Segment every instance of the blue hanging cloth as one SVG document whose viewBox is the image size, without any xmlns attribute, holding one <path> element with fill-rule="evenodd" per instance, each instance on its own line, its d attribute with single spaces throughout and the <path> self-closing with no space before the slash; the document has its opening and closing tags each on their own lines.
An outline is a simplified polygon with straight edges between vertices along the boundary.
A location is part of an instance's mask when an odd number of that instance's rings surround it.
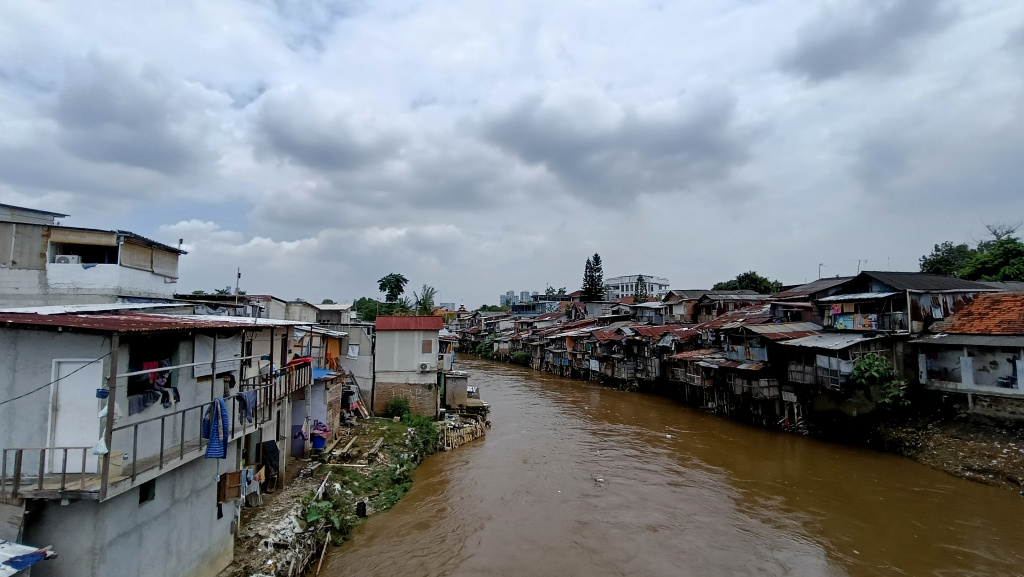
<svg viewBox="0 0 1024 577">
<path fill-rule="evenodd" d="M 202 432 L 202 438 L 210 440 L 204 457 L 208 458 L 226 458 L 227 441 L 229 433 L 227 409 L 223 398 L 215 398 L 203 421 Z"/>
</svg>

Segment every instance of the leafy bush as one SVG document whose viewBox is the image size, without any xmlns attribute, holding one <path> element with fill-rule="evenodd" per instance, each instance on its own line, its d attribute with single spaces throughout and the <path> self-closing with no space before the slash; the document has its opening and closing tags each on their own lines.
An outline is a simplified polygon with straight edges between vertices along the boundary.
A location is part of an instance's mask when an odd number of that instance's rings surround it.
<svg viewBox="0 0 1024 577">
<path fill-rule="evenodd" d="M 910 401 L 905 396 L 906 381 L 900 379 L 897 371 L 893 368 L 885 357 L 877 353 L 871 353 L 862 357 L 857 361 L 854 369 L 850 376 L 850 380 L 861 388 L 871 400 L 878 404 L 892 408 L 908 406 Z"/>
<path fill-rule="evenodd" d="M 510 358 L 511 362 L 521 365 L 526 366 L 530 365 L 531 357 L 531 353 L 527 351 L 519 350 L 511 353 Z"/>
<path fill-rule="evenodd" d="M 397 417 L 404 417 L 410 413 L 410 408 L 409 399 L 405 397 L 395 397 L 388 401 L 385 407 L 385 416 L 390 418 Z"/>
<path fill-rule="evenodd" d="M 402 422 L 411 428 L 415 429 L 415 433 L 409 441 L 409 448 L 414 455 L 421 459 L 432 454 L 436 451 L 439 441 L 440 435 L 440 430 L 435 421 L 430 418 L 411 414 L 407 414 L 402 418 Z"/>
<path fill-rule="evenodd" d="M 494 356 L 494 349 L 493 345 L 497 335 L 492 334 L 487 337 L 477 346 L 476 353 L 479 356 L 486 359 L 492 359 Z"/>
</svg>

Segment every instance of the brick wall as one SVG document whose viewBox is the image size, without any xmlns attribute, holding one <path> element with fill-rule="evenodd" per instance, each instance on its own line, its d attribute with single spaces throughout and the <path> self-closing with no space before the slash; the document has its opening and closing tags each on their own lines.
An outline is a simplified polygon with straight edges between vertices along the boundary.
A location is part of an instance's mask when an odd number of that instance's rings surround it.
<svg viewBox="0 0 1024 577">
<path fill-rule="evenodd" d="M 383 415 L 388 401 L 396 397 L 408 397 L 411 412 L 418 415 L 431 416 L 435 415 L 437 408 L 437 386 L 433 384 L 418 384 L 390 383 L 378 381 L 375 386 L 374 413 L 378 415 Z"/>
</svg>

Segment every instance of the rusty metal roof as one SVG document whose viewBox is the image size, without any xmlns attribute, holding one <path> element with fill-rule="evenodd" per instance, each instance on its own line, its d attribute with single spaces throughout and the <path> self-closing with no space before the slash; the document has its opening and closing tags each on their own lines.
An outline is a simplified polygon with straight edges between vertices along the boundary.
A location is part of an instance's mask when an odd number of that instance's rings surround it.
<svg viewBox="0 0 1024 577">
<path fill-rule="evenodd" d="M 793 323 L 774 323 L 746 326 L 745 329 L 752 331 L 770 340 L 779 340 L 800 338 L 820 333 L 822 326 L 809 322 L 795 322 Z"/>
<path fill-rule="evenodd" d="M 783 300 L 806 297 L 829 289 L 845 283 L 854 277 L 846 277 L 841 277 L 823 278 L 776 293 L 770 296 L 774 299 L 779 300 Z"/>
<path fill-rule="evenodd" d="M 108 332 L 159 332 L 201 329 L 248 328 L 252 327 L 265 328 L 309 324 L 304 322 L 273 319 L 204 315 L 181 315 L 121 312 L 108 314 L 52 314 L 48 315 L 34 314 L 0 313 L 0 327 L 18 328 L 30 326 L 44 326 L 70 328 Z"/>
<path fill-rule="evenodd" d="M 933 332 L 962 334 L 1001 335 L 1024 335 L 1024 292 L 978 294 L 973 301 L 937 327 L 932 328 Z"/>
<path fill-rule="evenodd" d="M 699 324 L 696 328 L 703 330 L 708 330 L 728 328 L 765 323 L 771 320 L 770 305 L 766 304 L 759 304 L 726 313 L 712 320 Z"/>
<path fill-rule="evenodd" d="M 375 325 L 376 331 L 414 330 L 425 331 L 440 331 L 443 327 L 443 317 L 430 315 L 432 316 L 380 316 L 376 317 Z"/>
</svg>

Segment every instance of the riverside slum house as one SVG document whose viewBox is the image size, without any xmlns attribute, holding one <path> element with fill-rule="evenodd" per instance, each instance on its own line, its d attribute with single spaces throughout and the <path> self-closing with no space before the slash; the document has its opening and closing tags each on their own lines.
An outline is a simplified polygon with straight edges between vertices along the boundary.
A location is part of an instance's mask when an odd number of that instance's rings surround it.
<svg viewBox="0 0 1024 577">
<path fill-rule="evenodd" d="M 128 576 L 133 575 L 215 575 L 233 560 L 233 534 L 243 497 L 259 492 L 258 471 L 271 486 L 278 480 L 271 473 L 284 469 L 287 447 L 277 443 L 287 437 L 293 395 L 311 384 L 310 363 L 286 364 L 278 335 L 290 339 L 294 321 L 234 317 L 159 314 L 124 310 L 99 310 L 99 306 L 51 307 L 0 312 L 0 347 L 5 353 L 0 378 L 0 447 L 2 451 L 0 486 L 5 518 L 14 518 L 23 543 L 54 546 L 61 556 L 34 567 L 34 575 Z"/>
<path fill-rule="evenodd" d="M 173 299 L 173 289 L 178 278 L 178 260 L 185 252 L 124 230 L 105 230 L 63 226 L 56 224 L 56 219 L 67 215 L 0 203 L 0 306 L 16 307 L 73 304 L 92 304 L 147 301 L 168 302 Z"/>
<path fill-rule="evenodd" d="M 389 400 L 400 396 L 408 399 L 411 412 L 426 416 L 437 416 L 440 410 L 439 379 L 443 365 L 439 366 L 439 336 L 444 324 L 441 316 L 377 316 L 375 323 L 376 347 L 374 363 L 374 384 L 371 393 L 374 413 L 383 413 Z"/>
<path fill-rule="evenodd" d="M 908 342 L 934 324 L 953 315 L 971 303 L 980 295 L 998 290 L 984 284 L 950 277 L 918 273 L 865 271 L 841 284 L 826 288 L 829 296 L 814 295 L 812 314 L 821 319 L 822 334 L 778 342 L 787 363 L 784 378 L 789 397 L 803 411 L 812 406 L 817 411 L 838 410 L 847 413 L 852 409 L 842 401 L 850 393 L 849 378 L 858 359 L 870 353 L 881 353 L 910 382 L 917 382 L 917 360 Z"/>
<path fill-rule="evenodd" d="M 975 410 L 976 405 L 983 405 L 985 410 L 1003 417 L 1020 414 L 1024 393 L 1020 378 L 1024 373 L 1024 292 L 978 294 L 974 300 L 950 318 L 932 325 L 928 333 L 910 341 L 915 348 L 918 373 L 917 383 L 942 395 L 953 395 L 965 400 L 969 410 Z"/>
</svg>

